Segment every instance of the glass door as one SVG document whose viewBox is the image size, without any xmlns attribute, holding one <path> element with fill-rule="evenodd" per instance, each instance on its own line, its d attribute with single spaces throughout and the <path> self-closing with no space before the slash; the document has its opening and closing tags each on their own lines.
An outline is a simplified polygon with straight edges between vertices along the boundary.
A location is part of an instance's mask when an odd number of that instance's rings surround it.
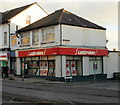
<svg viewBox="0 0 120 105">
<path fill-rule="evenodd" d="M 48 67 L 49 71 L 48 72 L 48 76 L 55 76 L 55 61 L 48 61 Z"/>
</svg>

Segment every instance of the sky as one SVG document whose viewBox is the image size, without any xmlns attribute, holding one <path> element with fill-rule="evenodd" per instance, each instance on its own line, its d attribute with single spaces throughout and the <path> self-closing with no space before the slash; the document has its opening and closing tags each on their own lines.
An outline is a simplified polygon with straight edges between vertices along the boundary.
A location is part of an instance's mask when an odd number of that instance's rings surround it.
<svg viewBox="0 0 120 105">
<path fill-rule="evenodd" d="M 63 8 L 75 14 L 88 20 L 101 26 L 106 28 L 106 39 L 108 40 L 107 47 L 109 50 L 113 50 L 115 47 L 117 51 L 118 49 L 118 0 L 84 0 L 50 0 L 0 0 L 0 12 L 15 8 L 26 5 L 31 3 L 36 2 L 46 11 L 50 14 L 56 10 Z"/>
</svg>

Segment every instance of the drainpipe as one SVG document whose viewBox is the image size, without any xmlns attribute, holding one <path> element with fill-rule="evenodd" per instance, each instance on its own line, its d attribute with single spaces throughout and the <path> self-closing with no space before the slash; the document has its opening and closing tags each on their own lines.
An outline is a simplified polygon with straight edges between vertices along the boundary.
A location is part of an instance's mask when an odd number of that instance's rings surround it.
<svg viewBox="0 0 120 105">
<path fill-rule="evenodd" d="M 8 25 L 8 29 L 9 41 L 9 62 L 10 74 L 11 72 L 11 59 L 10 54 L 11 50 L 10 41 L 10 22 L 8 22 L 7 25 Z"/>
</svg>

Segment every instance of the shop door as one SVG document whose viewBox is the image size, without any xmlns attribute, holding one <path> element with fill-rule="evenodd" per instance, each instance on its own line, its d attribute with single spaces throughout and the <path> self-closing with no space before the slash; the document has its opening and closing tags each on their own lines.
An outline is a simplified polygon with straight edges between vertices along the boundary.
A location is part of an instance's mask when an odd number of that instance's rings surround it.
<svg viewBox="0 0 120 105">
<path fill-rule="evenodd" d="M 77 71 L 76 68 L 77 70 L 76 63 L 78 62 L 74 61 L 66 61 L 66 76 L 76 76 L 77 75 Z"/>
<path fill-rule="evenodd" d="M 55 76 L 55 61 L 48 61 L 48 67 L 49 71 L 48 72 L 48 76 Z"/>
<path fill-rule="evenodd" d="M 39 61 L 27 61 L 27 63 L 26 74 L 28 74 L 30 76 L 34 76 L 39 75 Z"/>
</svg>

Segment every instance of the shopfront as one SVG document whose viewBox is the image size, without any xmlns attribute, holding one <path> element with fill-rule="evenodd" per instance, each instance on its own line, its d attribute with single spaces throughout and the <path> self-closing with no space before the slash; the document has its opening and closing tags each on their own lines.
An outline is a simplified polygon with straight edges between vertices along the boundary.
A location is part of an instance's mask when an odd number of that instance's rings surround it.
<svg viewBox="0 0 120 105">
<path fill-rule="evenodd" d="M 103 57 L 107 55 L 108 54 L 108 50 L 104 49 L 92 49 L 74 48 L 67 48 L 59 47 L 55 47 L 53 48 L 40 49 L 32 50 L 18 51 L 18 54 L 17 54 L 20 59 L 21 65 L 21 74 L 22 76 L 23 71 L 25 76 L 38 76 L 43 77 L 47 76 L 58 77 L 73 76 L 71 77 L 79 76 L 94 75 L 94 73 L 99 74 L 104 74 L 103 59 Z"/>
<path fill-rule="evenodd" d="M 27 76 L 55 76 L 55 56 L 39 56 L 37 57 L 25 57 L 21 58 L 21 65 L 22 71 L 20 72 L 24 71 L 24 75 Z"/>
<path fill-rule="evenodd" d="M 6 66 L 6 65 L 8 62 L 7 54 L 1 54 L 0 57 L 0 76 L 2 73 L 2 67 Z"/>
</svg>

